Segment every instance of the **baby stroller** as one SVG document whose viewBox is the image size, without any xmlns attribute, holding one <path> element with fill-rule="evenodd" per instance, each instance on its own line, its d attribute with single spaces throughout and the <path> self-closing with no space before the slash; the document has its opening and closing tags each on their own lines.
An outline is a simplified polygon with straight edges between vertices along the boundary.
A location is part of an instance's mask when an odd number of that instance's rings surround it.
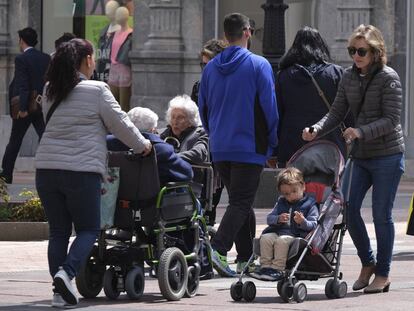
<svg viewBox="0 0 414 311">
<path fill-rule="evenodd" d="M 325 285 L 325 295 L 329 298 L 344 298 L 347 293 L 347 284 L 342 279 L 342 275 L 340 271 L 340 264 L 343 240 L 346 230 L 345 207 L 343 196 L 340 190 L 340 177 L 344 168 L 344 160 L 338 147 L 329 141 L 319 140 L 305 145 L 293 155 L 287 165 L 295 167 L 302 171 L 306 185 L 306 191 L 314 195 L 320 206 L 320 213 L 317 226 L 305 239 L 296 237 L 290 246 L 288 256 L 284 278 L 277 283 L 277 291 L 283 301 L 288 302 L 292 301 L 303 302 L 307 297 L 307 287 L 301 280 L 317 280 L 321 278 L 329 278 Z M 244 270 L 237 281 L 232 284 L 230 292 L 233 300 L 238 301 L 242 300 L 253 301 L 256 295 L 256 287 L 253 281 L 241 282 L 245 272 Z M 253 253 L 248 264 L 260 255 L 260 239 L 254 239 Z"/>
<path fill-rule="evenodd" d="M 169 183 L 161 188 L 159 182 L 155 151 L 146 157 L 128 152 L 109 152 L 109 167 L 120 167 L 120 180 L 114 221 L 114 225 L 108 229 L 103 229 L 98 240 L 76 279 L 76 283 L 79 293 L 86 298 L 95 298 L 103 288 L 106 296 L 111 299 L 115 299 L 125 290 L 130 299 L 139 299 L 143 294 L 145 283 L 144 264 L 150 267 L 150 275 L 157 277 L 161 293 L 168 300 L 178 300 L 184 296 L 191 297 L 196 295 L 199 285 L 200 263 L 199 265 L 200 228 L 204 228 L 205 222 L 199 208 L 199 204 L 189 183 L 180 182 L 174 183 Z"/>
</svg>

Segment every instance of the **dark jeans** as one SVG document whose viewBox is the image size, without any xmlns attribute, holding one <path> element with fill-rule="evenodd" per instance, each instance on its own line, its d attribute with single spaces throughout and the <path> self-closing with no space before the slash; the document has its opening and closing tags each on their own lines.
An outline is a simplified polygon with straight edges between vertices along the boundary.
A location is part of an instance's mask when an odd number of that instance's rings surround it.
<svg viewBox="0 0 414 311">
<path fill-rule="evenodd" d="M 252 206 L 259 183 L 263 166 L 248 163 L 228 162 L 215 162 L 217 169 L 223 181 L 229 196 L 229 204 L 219 226 L 216 234 L 212 242 L 212 247 L 222 255 L 226 255 L 228 251 L 232 248 L 233 242 L 235 243 L 237 252 L 237 261 L 247 261 L 252 253 L 252 240 L 255 236 L 256 226 L 255 214 Z"/>
<path fill-rule="evenodd" d="M 353 165 L 350 186 L 349 206 L 347 212 L 348 230 L 355 246 L 359 257 L 363 266 L 368 266 L 376 263 L 376 274 L 382 276 L 387 277 L 389 273 L 392 257 L 395 232 L 392 214 L 393 206 L 399 182 L 404 169 L 404 156 L 400 153 L 395 155 L 377 157 L 369 159 L 355 159 L 350 163 Z M 372 187 L 372 213 L 375 230 L 377 247 L 377 254 L 376 259 L 371 246 L 370 241 L 364 221 L 361 216 L 361 210 L 362 202 L 367 192 Z M 343 188 L 343 191 L 346 195 L 349 185 L 349 177 L 351 166 L 348 166 L 345 172 Z"/>
<path fill-rule="evenodd" d="M 28 115 L 26 118 L 20 119 L 13 119 L 11 133 L 8 145 L 6 147 L 2 162 L 2 175 L 6 178 L 6 182 L 12 183 L 14 166 L 15 166 L 15 162 L 22 144 L 23 139 L 30 125 L 33 124 L 34 127 L 40 139 L 43 133 L 45 128 L 45 124 L 43 118 L 43 114 L 40 112 Z"/>
<path fill-rule="evenodd" d="M 44 207 L 49 224 L 49 239 L 48 252 L 49 270 L 52 277 L 57 273 L 59 266 L 62 266 L 71 278 L 75 277 L 80 267 L 84 262 L 89 254 L 99 233 L 100 225 L 101 176 L 97 173 L 80 172 L 61 170 L 54 170 L 38 169 L 36 172 L 36 185 L 39 196 Z M 72 232 L 72 222 L 76 232 L 76 237 L 71 246 L 68 253 L 69 238 Z"/>
</svg>

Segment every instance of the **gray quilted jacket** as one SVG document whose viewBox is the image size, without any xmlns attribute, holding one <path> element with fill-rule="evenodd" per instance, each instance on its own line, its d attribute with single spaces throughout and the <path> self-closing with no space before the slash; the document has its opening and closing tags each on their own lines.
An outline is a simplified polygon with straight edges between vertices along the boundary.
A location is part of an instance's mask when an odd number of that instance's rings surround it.
<svg viewBox="0 0 414 311">
<path fill-rule="evenodd" d="M 346 69 L 339 85 L 337 94 L 334 102 L 330 110 L 325 117 L 313 126 L 318 130 L 318 136 L 321 136 L 335 128 L 345 117 L 349 109 L 356 119 L 354 127 L 360 129 L 363 136 L 357 143 L 353 152 L 354 157 L 364 159 L 373 157 L 391 155 L 397 153 L 404 152 L 405 148 L 403 134 L 400 120 L 402 108 L 402 89 L 399 76 L 393 69 L 385 65 L 381 69 L 378 65 L 374 65 L 366 76 L 361 76 L 355 66 Z M 370 78 L 374 73 L 375 75 L 368 87 L 363 105 L 360 107 L 361 100 Z"/>
<path fill-rule="evenodd" d="M 106 173 L 107 152 L 106 139 L 108 132 L 112 133 L 124 143 L 138 153 L 144 151 L 144 143 L 147 141 L 129 119 L 126 113 L 122 111 L 106 83 L 98 81 L 83 80 L 75 87 L 64 101 L 56 109 L 46 127 L 36 153 L 35 164 L 37 169 L 56 169 L 86 172 Z M 43 96 L 43 112 L 45 117 L 52 104 Z"/>
</svg>

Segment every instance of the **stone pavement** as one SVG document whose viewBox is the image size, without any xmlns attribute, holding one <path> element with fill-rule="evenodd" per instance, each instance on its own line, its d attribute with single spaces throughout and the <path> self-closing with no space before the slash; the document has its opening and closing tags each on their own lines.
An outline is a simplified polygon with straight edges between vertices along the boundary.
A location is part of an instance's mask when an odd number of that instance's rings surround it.
<svg viewBox="0 0 414 311">
<path fill-rule="evenodd" d="M 96 299 L 89 300 L 81 299 L 78 309 L 83 310 L 209 310 L 250 310 L 254 308 L 258 310 L 354 310 L 370 311 L 375 310 L 407 311 L 413 309 L 414 295 L 414 271 L 413 267 L 414 253 L 414 236 L 405 235 L 406 220 L 408 207 L 413 189 L 414 182 L 403 181 L 400 186 L 395 203 L 394 217 L 396 228 L 396 233 L 391 280 L 391 289 L 389 293 L 373 295 L 365 295 L 361 292 L 352 292 L 351 287 L 359 272 L 360 264 L 348 233 L 345 238 L 342 259 L 341 270 L 348 285 L 348 295 L 343 299 L 328 300 L 323 293 L 326 280 L 322 279 L 314 282 L 307 281 L 308 297 L 304 303 L 283 303 L 276 290 L 276 284 L 269 282 L 254 281 L 257 287 L 257 297 L 253 303 L 236 303 L 232 301 L 229 291 L 230 285 L 236 280 L 217 277 L 212 280 L 202 281 L 197 297 L 189 299 L 185 298 L 177 302 L 167 302 L 160 294 L 157 280 L 147 277 L 144 294 L 140 301 L 130 301 L 123 293 L 117 301 L 109 301 L 102 292 Z M 51 288 L 51 281 L 48 274 L 47 259 L 47 241 L 37 242 L 0 242 L 0 310 L 50 310 Z M 370 236 L 374 238 L 374 231 L 370 213 L 370 201 L 369 196 L 364 203 L 363 213 Z M 271 209 L 257 209 L 257 235 L 261 232 L 265 226 L 266 215 Z M 218 211 L 218 221 L 222 216 L 225 205 L 221 205 Z M 234 259 L 236 254 L 234 248 L 229 254 L 230 260 Z M 27 178 L 26 182 L 33 184 L 32 176 L 23 177 Z"/>
</svg>

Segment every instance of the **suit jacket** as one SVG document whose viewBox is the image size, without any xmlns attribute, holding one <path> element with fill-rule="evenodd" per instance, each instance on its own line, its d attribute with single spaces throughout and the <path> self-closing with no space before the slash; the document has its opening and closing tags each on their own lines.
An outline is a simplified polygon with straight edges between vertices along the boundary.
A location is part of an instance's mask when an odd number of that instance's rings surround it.
<svg viewBox="0 0 414 311">
<path fill-rule="evenodd" d="M 27 111 L 29 102 L 30 95 L 34 89 L 38 94 L 42 94 L 45 81 L 45 76 L 50 60 L 50 55 L 44 53 L 33 48 L 31 48 L 16 56 L 15 61 L 15 73 L 14 78 L 10 86 L 9 91 L 10 93 L 9 98 L 19 95 L 20 97 L 20 111 Z"/>
<path fill-rule="evenodd" d="M 166 182 L 186 181 L 190 181 L 193 177 L 193 172 L 190 164 L 179 157 L 174 151 L 173 147 L 169 144 L 164 142 L 155 134 L 142 132 L 142 135 L 151 141 L 156 152 L 159 177 L 161 185 L 168 183 Z M 130 148 L 124 144 L 113 135 L 107 135 L 107 146 L 109 151 L 128 151 Z"/>
</svg>

